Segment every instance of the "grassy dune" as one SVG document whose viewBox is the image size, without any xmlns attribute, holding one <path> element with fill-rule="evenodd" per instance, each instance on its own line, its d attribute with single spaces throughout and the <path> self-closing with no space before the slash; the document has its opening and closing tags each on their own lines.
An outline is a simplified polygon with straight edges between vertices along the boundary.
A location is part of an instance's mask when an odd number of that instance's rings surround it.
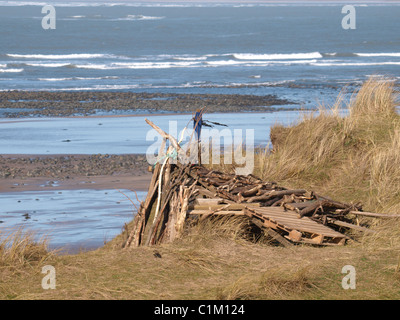
<svg viewBox="0 0 400 320">
<path fill-rule="evenodd" d="M 262 236 L 249 238 L 247 231 L 250 226 L 246 219 L 225 219 L 206 221 L 187 229 L 185 236 L 171 244 L 152 247 L 143 247 L 124 250 L 120 248 L 124 232 L 99 250 L 64 256 L 46 250 L 46 241 L 34 242 L 32 237 L 18 233 L 0 242 L 0 298 L 5 299 L 400 299 L 400 220 L 369 219 L 368 223 L 377 231 L 373 234 L 355 235 L 356 240 L 343 247 L 325 247 L 298 246 L 291 248 L 274 247 Z M 386 213 L 400 213 L 400 118 L 396 112 L 396 98 L 392 84 L 382 78 L 366 82 L 349 104 L 349 116 L 339 116 L 340 97 L 333 108 L 323 108 L 316 114 L 304 116 L 298 124 L 288 127 L 276 125 L 271 132 L 273 151 L 267 150 L 256 155 L 256 174 L 267 180 L 274 180 L 283 185 L 311 189 L 338 200 L 349 202 L 362 202 L 364 210 Z M 40 286 L 43 276 L 41 272 L 43 265 L 53 265 L 56 271 L 56 290 L 45 290 Z M 346 264 L 356 268 L 356 289 L 344 290 L 341 285 L 344 275 L 341 271 Z"/>
<path fill-rule="evenodd" d="M 310 115 L 304 115 L 302 121 L 296 125 L 288 128 L 278 125 L 271 129 L 271 138 L 274 144 L 274 149 L 272 153 L 266 152 L 258 157 L 258 174 L 266 179 L 274 179 L 286 184 L 302 185 L 302 187 L 310 187 L 345 201 L 361 201 L 366 209 L 381 212 L 395 212 L 400 210 L 400 117 L 396 111 L 396 97 L 391 82 L 375 80 L 368 80 L 353 98 L 349 105 L 349 115 L 345 117 L 339 115 L 339 109 L 342 104 L 341 96 L 332 108 L 321 107 L 318 113 Z"/>
</svg>

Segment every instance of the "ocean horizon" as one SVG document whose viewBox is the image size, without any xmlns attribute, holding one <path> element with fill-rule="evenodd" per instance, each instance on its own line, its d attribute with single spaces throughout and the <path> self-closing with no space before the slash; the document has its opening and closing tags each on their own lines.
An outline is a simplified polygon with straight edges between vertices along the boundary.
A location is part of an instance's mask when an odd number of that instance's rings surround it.
<svg viewBox="0 0 400 320">
<path fill-rule="evenodd" d="M 306 107 L 314 105 L 319 101 L 330 103 L 344 87 L 351 91 L 370 76 L 386 76 L 398 82 L 400 74 L 399 2 L 355 2 L 356 29 L 343 29 L 341 23 L 346 14 L 341 13 L 343 2 L 247 3 L 147 2 L 55 1 L 47 3 L 32 1 L 0 1 L 0 90 L 51 91 L 118 91 L 180 93 L 276 94 L 280 97 L 292 100 Z M 41 14 L 41 6 L 52 3 L 56 11 L 56 29 L 44 30 L 41 24 L 45 14 Z"/>
</svg>

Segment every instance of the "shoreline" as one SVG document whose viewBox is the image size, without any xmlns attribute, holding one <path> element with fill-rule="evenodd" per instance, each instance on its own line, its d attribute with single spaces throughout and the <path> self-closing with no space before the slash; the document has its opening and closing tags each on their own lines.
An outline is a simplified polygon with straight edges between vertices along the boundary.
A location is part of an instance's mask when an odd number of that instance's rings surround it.
<svg viewBox="0 0 400 320">
<path fill-rule="evenodd" d="M 78 176 L 65 180 L 60 181 L 48 178 L 31 178 L 9 179 L 0 179 L 0 193 L 35 191 L 75 190 L 79 190 L 90 189 L 95 190 L 116 189 L 114 190 L 124 189 L 134 191 L 147 191 L 151 178 L 151 174 L 147 174 L 142 176 L 135 176 L 123 175 L 109 176 L 103 175 L 88 177 Z"/>
<path fill-rule="evenodd" d="M 91 116 L 142 116 L 148 114 L 153 116 L 157 114 L 185 114 L 192 113 L 201 108 L 206 107 L 208 113 L 251 112 L 264 112 L 286 110 L 295 110 L 299 109 L 299 104 L 270 94 L 261 96 L 256 95 L 226 94 L 197 94 L 147 93 L 94 91 L 72 92 L 23 91 L 0 92 L 0 118 L 62 117 L 70 116 L 74 117 Z"/>
<path fill-rule="evenodd" d="M 100 118 L 108 118 L 141 117 L 157 117 L 175 115 L 187 115 L 194 114 L 195 111 L 191 112 L 164 112 L 152 113 L 146 112 L 134 114 L 121 114 L 99 115 L 82 115 L 60 116 L 38 116 L 32 117 L 32 116 L 9 118 L 11 117 L 0 117 L 0 123 L 11 123 L 31 121 L 39 120 L 46 120 L 57 119 L 61 118 L 68 119 Z M 246 114 L 260 114 L 271 113 L 281 111 L 313 111 L 312 109 L 290 108 L 276 108 L 271 109 L 252 111 L 246 111 L 224 112 L 219 111 L 215 112 L 205 112 L 211 114 L 221 114 L 221 115 L 229 113 Z"/>
<path fill-rule="evenodd" d="M 137 191 L 147 191 L 152 175 L 151 173 L 147 171 L 148 167 L 147 161 L 144 155 L 137 154 L 119 155 L 65 155 L 32 155 L 20 154 L 6 155 L 2 154 L 0 158 L 0 192 L 12 192 L 35 191 L 85 189 L 127 189 Z"/>
</svg>

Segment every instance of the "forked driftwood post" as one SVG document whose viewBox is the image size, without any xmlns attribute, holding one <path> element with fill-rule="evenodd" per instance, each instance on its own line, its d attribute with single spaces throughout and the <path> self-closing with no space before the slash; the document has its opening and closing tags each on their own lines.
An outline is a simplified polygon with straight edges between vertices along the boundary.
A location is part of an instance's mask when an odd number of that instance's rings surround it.
<svg viewBox="0 0 400 320">
<path fill-rule="evenodd" d="M 161 242 L 168 242 L 173 240 L 181 235 L 186 216 L 189 199 L 193 190 L 193 187 L 182 185 L 182 180 L 183 170 L 176 170 L 177 166 L 171 163 L 170 157 L 174 150 L 177 158 L 183 151 L 175 137 L 172 136 L 165 132 L 148 119 L 144 120 L 164 138 L 158 154 L 158 160 L 154 167 L 153 176 L 149 186 L 147 197 L 140 207 L 133 223 L 133 227 L 123 247 L 155 244 Z M 165 153 L 166 139 L 171 144 Z M 175 192 L 179 189 L 179 193 Z"/>
</svg>

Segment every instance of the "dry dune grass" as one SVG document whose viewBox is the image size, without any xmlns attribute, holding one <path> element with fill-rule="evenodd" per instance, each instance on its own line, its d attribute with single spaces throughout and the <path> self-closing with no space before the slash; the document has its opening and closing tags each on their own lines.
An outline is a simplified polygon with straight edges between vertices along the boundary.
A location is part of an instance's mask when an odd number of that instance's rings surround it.
<svg viewBox="0 0 400 320">
<path fill-rule="evenodd" d="M 22 229 L 18 229 L 3 235 L 0 232 L 0 266 L 4 267 L 7 266 L 17 267 L 21 266 L 29 265 L 33 263 L 41 263 L 55 253 L 48 250 L 47 242 L 45 238 L 41 239 L 38 241 L 35 240 L 35 234 L 31 232 L 26 232 Z"/>
<path fill-rule="evenodd" d="M 8 267 L 1 267 L 0 299 L 93 299 L 97 300 L 128 299 L 219 299 L 226 300 L 271 299 L 360 299 L 399 298 L 399 258 L 388 251 L 368 251 L 356 246 L 318 248 L 306 246 L 290 248 L 275 247 L 259 242 L 255 243 L 242 238 L 248 225 L 243 220 L 241 229 L 233 230 L 232 222 L 225 218 L 216 222 L 216 228 L 206 221 L 187 230 L 187 235 L 173 243 L 152 247 L 142 247 L 125 250 L 116 248 L 110 245 L 97 250 L 74 255 L 49 257 L 41 262 L 26 264 L 10 271 Z M 352 291 L 341 289 L 341 268 L 346 264 L 354 265 L 357 269 L 357 290 Z M 42 276 L 41 267 L 45 264 L 54 265 L 56 272 L 56 290 L 42 290 L 41 285 Z"/>
<path fill-rule="evenodd" d="M 367 81 L 349 103 L 349 115 L 341 117 L 339 106 L 343 103 L 340 98 L 332 108 L 321 108 L 319 112 L 308 115 L 304 114 L 302 121 L 292 127 L 285 127 L 278 125 L 272 128 L 271 135 L 277 143 L 273 147 L 273 152 L 267 150 L 257 156 L 257 173 L 267 180 L 275 180 L 288 184 L 308 186 L 324 191 L 326 195 L 347 201 L 362 201 L 366 210 L 382 212 L 394 212 L 400 210 L 400 117 L 396 111 L 396 101 L 397 97 L 392 82 L 385 81 L 374 78 Z"/>
<path fill-rule="evenodd" d="M 26 290 L 22 290 L 21 285 L 24 286 L 30 280 L 37 277 L 36 271 L 43 266 L 56 257 L 56 252 L 48 250 L 48 244 L 46 239 L 35 240 L 35 235 L 33 232 L 25 231 L 21 228 L 13 231 L 5 232 L 0 232 L 0 299 L 15 299 Z"/>
<path fill-rule="evenodd" d="M 270 300 L 277 299 L 299 299 L 308 289 L 312 288 L 313 285 L 309 278 L 308 268 L 304 268 L 297 270 L 291 270 L 291 272 L 283 271 L 281 269 L 275 268 L 256 274 L 244 275 L 228 286 L 224 288 L 220 288 L 217 292 L 217 298 L 223 300 L 243 300 L 266 299 Z"/>
</svg>

